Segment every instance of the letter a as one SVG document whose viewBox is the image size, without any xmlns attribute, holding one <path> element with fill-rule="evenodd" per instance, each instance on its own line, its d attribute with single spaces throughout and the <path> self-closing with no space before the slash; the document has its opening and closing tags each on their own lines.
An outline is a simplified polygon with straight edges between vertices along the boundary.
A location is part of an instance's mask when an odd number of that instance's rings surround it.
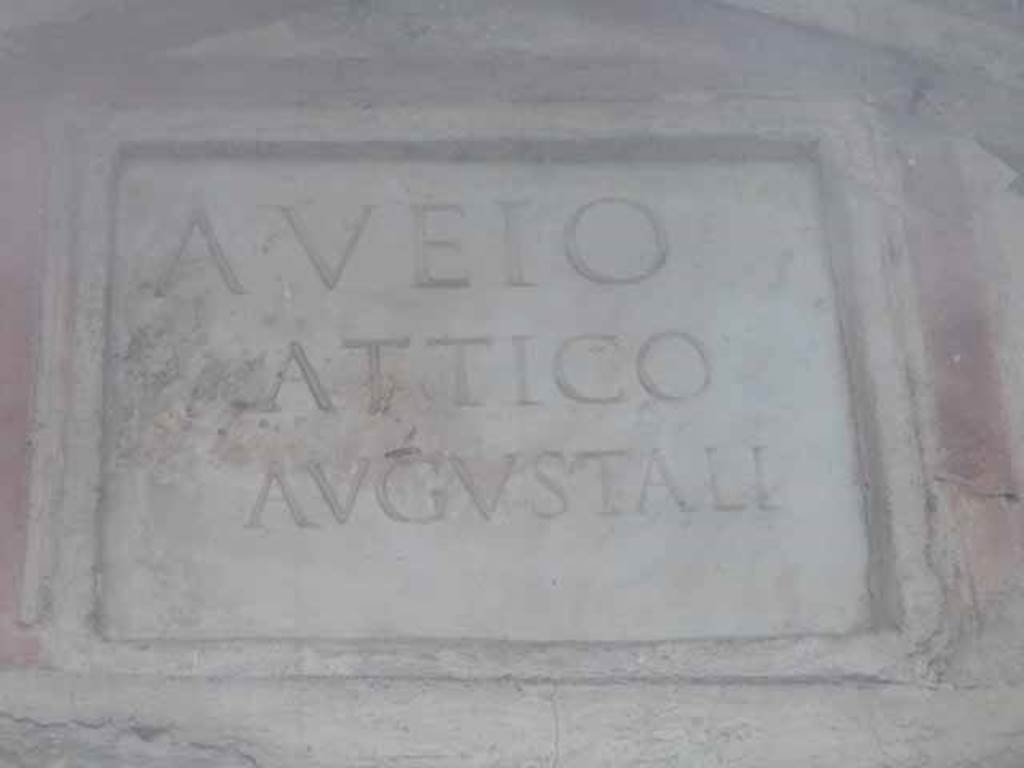
<svg viewBox="0 0 1024 768">
<path fill-rule="evenodd" d="M 184 235 L 178 248 L 164 273 L 157 282 L 156 296 L 165 296 L 179 269 L 185 253 L 194 232 L 198 231 L 205 243 L 205 247 L 208 258 L 212 260 L 228 290 L 233 294 L 240 295 L 246 293 L 244 289 L 226 257 L 217 239 L 208 216 L 204 209 L 198 208 L 192 212 Z"/>
<path fill-rule="evenodd" d="M 265 405 L 265 410 L 270 411 L 280 410 L 277 399 L 293 362 L 298 366 L 301 377 L 305 383 L 319 410 L 324 411 L 333 411 L 333 405 L 328 394 L 301 344 L 293 341 L 289 346 L 289 355 L 283 366 L 277 375 L 276 380 Z"/>
<path fill-rule="evenodd" d="M 276 484 L 280 492 L 281 498 L 297 527 L 302 528 L 314 528 L 318 526 L 307 518 L 291 490 L 279 465 L 272 464 L 268 469 L 254 506 L 245 527 L 251 529 L 264 529 L 263 514 L 270 497 L 272 486 Z"/>
<path fill-rule="evenodd" d="M 682 492 L 669 471 L 667 464 L 661 452 L 655 450 L 651 454 L 647 463 L 637 511 L 643 514 L 647 502 L 648 490 L 652 487 L 661 487 L 665 488 L 679 509 L 684 511 L 687 506 Z M 661 482 L 656 483 L 653 476 L 655 471 L 660 475 Z"/>
</svg>

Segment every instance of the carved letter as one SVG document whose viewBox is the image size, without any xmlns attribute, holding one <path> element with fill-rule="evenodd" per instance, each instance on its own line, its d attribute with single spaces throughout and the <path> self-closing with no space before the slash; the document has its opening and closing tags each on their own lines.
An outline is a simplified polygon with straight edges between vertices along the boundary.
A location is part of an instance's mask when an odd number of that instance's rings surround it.
<svg viewBox="0 0 1024 768">
<path fill-rule="evenodd" d="M 158 280 L 155 292 L 157 296 L 165 296 L 178 269 L 193 232 L 198 231 L 204 240 L 208 257 L 212 260 L 229 291 L 233 294 L 240 295 L 246 293 L 224 253 L 217 239 L 210 221 L 204 209 L 198 208 L 191 213 L 185 233 L 178 248 L 163 274 Z"/>
<path fill-rule="evenodd" d="M 393 473 L 400 467 L 408 467 L 420 464 L 428 466 L 437 474 L 442 466 L 442 462 L 438 457 L 414 456 L 394 459 L 391 464 L 381 475 L 376 485 L 376 494 L 379 505 L 385 514 L 394 521 L 406 523 L 426 524 L 439 521 L 444 517 L 447 501 L 447 488 L 436 488 L 430 491 L 430 500 L 434 511 L 431 515 L 424 517 L 410 517 L 401 513 L 394 504 L 390 496 L 390 487 L 389 482 Z"/>
<path fill-rule="evenodd" d="M 509 338 L 515 348 L 516 372 L 517 398 L 516 404 L 524 406 L 539 405 L 539 401 L 533 400 L 530 396 L 528 370 L 528 360 L 526 344 L 532 337 L 517 336 Z"/>
<path fill-rule="evenodd" d="M 575 270 L 584 277 L 596 283 L 609 284 L 624 284 L 641 282 L 654 274 L 666 264 L 668 253 L 668 239 L 664 228 L 659 219 L 651 209 L 642 203 L 620 198 L 602 198 L 583 205 L 569 218 L 564 235 L 567 258 Z M 599 206 L 613 206 L 623 206 L 639 213 L 649 224 L 653 237 L 655 252 L 653 261 L 644 269 L 631 275 L 621 276 L 612 275 L 595 270 L 583 257 L 577 241 L 577 230 L 584 215 Z M 631 253 L 630 261 L 634 260 Z"/>
<path fill-rule="evenodd" d="M 319 527 L 307 518 L 287 483 L 279 465 L 271 464 L 267 471 L 256 501 L 245 526 L 246 528 L 261 529 L 265 528 L 263 521 L 263 513 L 268 502 L 272 486 L 276 484 L 280 491 L 282 499 L 296 525 L 300 528 L 314 528 Z"/>
<path fill-rule="evenodd" d="M 332 514 L 339 524 L 345 524 L 349 517 L 368 470 L 370 463 L 368 459 L 362 458 L 356 462 L 355 475 L 349 485 L 349 489 L 344 501 L 339 500 L 321 465 L 314 462 L 310 463 L 308 470 Z"/>
<path fill-rule="evenodd" d="M 408 337 L 403 338 L 381 339 L 349 339 L 344 342 L 344 347 L 350 349 L 365 349 L 367 353 L 370 397 L 369 413 L 374 414 L 382 412 L 388 408 L 383 390 L 381 352 L 384 347 L 403 349 L 408 347 L 410 342 Z"/>
<path fill-rule="evenodd" d="M 506 486 L 510 478 L 517 458 L 516 453 L 505 456 L 504 471 L 498 482 L 492 498 L 487 501 L 462 458 L 451 456 L 451 465 L 467 491 L 471 499 L 483 518 L 489 521 L 497 508 Z"/>
<path fill-rule="evenodd" d="M 462 206 L 455 204 L 421 204 L 411 206 L 415 224 L 415 252 L 416 256 L 415 285 L 419 287 L 446 288 L 460 288 L 469 286 L 469 277 L 465 274 L 457 276 L 438 277 L 433 274 L 428 259 L 429 249 L 440 249 L 458 254 L 462 252 L 461 241 L 449 238 L 431 238 L 428 232 L 428 216 L 432 214 L 449 213 L 461 219 L 464 214 Z"/>
<path fill-rule="evenodd" d="M 645 472 L 638 507 L 638 512 L 642 512 L 646 503 L 649 488 L 654 485 L 666 488 L 680 510 L 684 510 L 686 505 L 682 492 L 668 470 L 665 460 L 659 451 L 655 450 L 650 455 Z M 652 476 L 656 469 L 661 478 L 661 482 L 657 483 L 652 482 Z"/>
<path fill-rule="evenodd" d="M 780 510 L 781 506 L 773 496 L 772 490 L 769 486 L 765 466 L 766 447 L 762 446 L 752 446 L 751 453 L 754 473 L 753 494 L 758 509 L 765 510 Z M 723 500 L 715 463 L 716 449 L 706 448 L 709 466 L 712 497 L 715 508 L 722 510 L 739 510 L 747 508 L 749 504 L 745 501 L 729 501 Z"/>
<path fill-rule="evenodd" d="M 480 337 L 476 338 L 436 338 L 427 340 L 427 346 L 436 346 L 453 347 L 453 358 L 454 400 L 455 404 L 461 406 L 478 406 L 482 403 L 471 395 L 467 368 L 466 347 L 471 346 L 490 346 L 494 341 L 488 337 Z"/>
<path fill-rule="evenodd" d="M 506 284 L 512 286 L 521 286 L 526 287 L 536 285 L 525 280 L 522 248 L 521 211 L 528 205 L 525 201 L 502 201 L 498 203 L 502 210 L 504 218 L 504 235 Z"/>
<path fill-rule="evenodd" d="M 764 464 L 764 457 L 767 449 L 763 446 L 754 446 L 752 450 L 754 462 L 756 478 L 756 495 L 759 509 L 764 510 L 769 510 L 780 509 L 781 505 L 773 499 L 771 491 L 768 485 Z"/>
<path fill-rule="evenodd" d="M 660 400 L 681 401 L 695 397 L 703 393 L 709 386 L 711 379 L 710 369 L 707 356 L 700 342 L 689 334 L 678 331 L 665 331 L 652 336 L 645 341 L 638 352 L 636 364 L 638 377 L 643 388 L 653 397 Z M 676 339 L 681 341 L 695 352 L 699 359 L 703 372 L 700 386 L 691 392 L 675 393 L 670 392 L 658 385 L 650 374 L 648 367 L 648 360 L 655 345 L 660 344 L 671 339 Z"/>
<path fill-rule="evenodd" d="M 269 411 L 278 410 L 277 398 L 287 375 L 293 361 L 297 364 L 301 377 L 305 383 L 317 406 L 322 411 L 333 411 L 333 405 L 328 395 L 301 344 L 293 341 L 289 346 L 289 357 L 277 375 L 275 383 L 266 403 L 265 410 Z"/>
<path fill-rule="evenodd" d="M 559 511 L 549 513 L 541 512 L 537 506 L 533 506 L 534 513 L 543 518 L 554 518 L 568 512 L 568 500 L 564 487 L 556 482 L 554 478 L 544 471 L 542 464 L 545 460 L 557 461 L 564 472 L 566 468 L 566 458 L 562 453 L 551 451 L 543 453 L 538 456 L 534 466 L 534 476 L 538 483 L 548 490 L 558 499 L 560 506 Z"/>
<path fill-rule="evenodd" d="M 609 459 L 625 459 L 628 455 L 626 451 L 618 450 L 605 450 L 601 451 L 587 451 L 577 453 L 569 470 L 573 471 L 588 461 L 596 461 L 598 465 L 602 491 L 602 514 L 609 516 L 618 514 L 612 504 L 612 498 L 613 490 L 612 486 L 611 469 L 609 465 Z"/>
<path fill-rule="evenodd" d="M 289 224 L 298 241 L 326 288 L 330 291 L 334 289 L 351 258 L 363 234 L 375 206 L 371 205 L 363 205 L 361 214 L 342 251 L 339 260 L 335 266 L 329 266 L 320 254 L 299 215 L 292 206 L 277 206 Z"/>
<path fill-rule="evenodd" d="M 582 393 L 575 385 L 570 382 L 565 369 L 565 357 L 571 346 L 581 342 L 600 342 L 618 348 L 619 342 L 617 337 L 608 335 L 580 335 L 565 340 L 558 349 L 555 356 L 554 366 L 556 383 L 563 395 L 578 402 L 589 403 L 607 403 L 620 402 L 626 397 L 621 387 L 613 395 L 590 395 Z"/>
<path fill-rule="evenodd" d="M 725 511 L 733 511 L 745 509 L 747 505 L 742 501 L 731 501 L 724 499 L 718 474 L 716 458 L 717 454 L 717 449 L 710 447 L 706 447 L 706 453 L 708 462 L 709 474 L 709 481 L 712 497 L 713 504 L 715 509 Z"/>
</svg>

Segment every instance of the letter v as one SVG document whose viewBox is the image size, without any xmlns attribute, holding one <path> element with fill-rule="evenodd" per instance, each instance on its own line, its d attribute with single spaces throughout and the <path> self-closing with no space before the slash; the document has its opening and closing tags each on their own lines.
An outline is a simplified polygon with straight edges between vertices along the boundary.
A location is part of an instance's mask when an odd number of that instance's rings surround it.
<svg viewBox="0 0 1024 768">
<path fill-rule="evenodd" d="M 334 289 L 351 258 L 363 234 L 375 205 L 364 205 L 360 216 L 347 240 L 336 265 L 332 267 L 327 264 L 315 245 L 304 224 L 292 206 L 277 206 L 289 224 L 299 243 L 324 285 L 329 291 Z"/>
<path fill-rule="evenodd" d="M 350 482 L 348 492 L 343 500 L 339 499 L 334 489 L 328 480 L 323 468 L 319 463 L 311 462 L 308 467 L 308 472 L 316 484 L 326 504 L 339 524 L 344 524 L 350 516 L 355 502 L 369 468 L 370 461 L 364 457 L 357 460 L 354 476 Z"/>
<path fill-rule="evenodd" d="M 518 455 L 514 454 L 505 455 L 504 471 L 495 489 L 493 497 L 488 501 L 484 496 L 473 477 L 463 459 L 457 456 L 451 456 L 451 465 L 483 518 L 489 521 L 496 510 L 510 478 Z"/>
<path fill-rule="evenodd" d="M 187 228 L 178 248 L 163 274 L 157 282 L 156 295 L 162 297 L 166 295 L 194 232 L 198 231 L 205 241 L 207 255 L 212 260 L 229 291 L 234 294 L 240 295 L 246 293 L 244 289 L 226 257 L 217 239 L 208 216 L 204 209 L 198 207 L 190 215 Z"/>
</svg>

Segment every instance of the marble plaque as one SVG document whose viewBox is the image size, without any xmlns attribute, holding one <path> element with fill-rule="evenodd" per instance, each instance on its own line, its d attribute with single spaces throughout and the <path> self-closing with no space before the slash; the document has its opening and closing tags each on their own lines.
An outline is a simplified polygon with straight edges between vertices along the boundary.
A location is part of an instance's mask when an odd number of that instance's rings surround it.
<svg viewBox="0 0 1024 768">
<path fill-rule="evenodd" d="M 111 639 L 412 639 L 607 642 L 849 634 L 869 625 L 868 536 L 848 373 L 816 165 L 798 155 L 761 158 L 673 151 L 671 146 L 633 156 L 592 141 L 585 152 L 571 141 L 516 145 L 487 140 L 476 144 L 289 144 L 251 149 L 136 152 L 121 161 L 114 183 L 100 554 L 102 628 Z"/>
</svg>

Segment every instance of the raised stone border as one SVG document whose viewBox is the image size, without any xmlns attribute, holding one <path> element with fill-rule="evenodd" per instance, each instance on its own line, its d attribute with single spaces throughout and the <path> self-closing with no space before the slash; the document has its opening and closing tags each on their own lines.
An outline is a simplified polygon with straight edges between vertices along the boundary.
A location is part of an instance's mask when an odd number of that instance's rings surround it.
<svg viewBox="0 0 1024 768">
<path fill-rule="evenodd" d="M 42 392 L 65 391 L 51 380 L 69 376 L 77 383 L 67 402 L 68 426 L 40 437 L 44 453 L 48 444 L 65 478 L 63 504 L 43 504 L 33 533 L 41 545 L 27 568 L 27 604 L 46 605 L 34 596 L 49 593 L 53 605 L 38 614 L 50 656 L 65 668 L 141 672 L 274 675 L 300 669 L 305 674 L 552 678 L 759 679 L 796 680 L 822 677 L 912 680 L 928 674 L 929 640 L 941 625 L 943 588 L 928 560 L 932 545 L 921 469 L 922 443 L 930 440 L 925 423 L 910 395 L 904 371 L 921 363 L 920 331 L 906 273 L 889 259 L 903 237 L 894 214 L 901 204 L 897 172 L 866 112 L 837 104 L 727 102 L 701 110 L 601 106 L 601 132 L 590 128 L 594 108 L 550 107 L 524 114 L 509 109 L 363 113 L 340 112 L 318 119 L 297 120 L 267 113 L 258 116 L 118 114 L 73 132 L 55 174 L 69 173 L 71 223 L 63 227 L 66 268 L 52 270 L 47 296 L 76 296 L 74 338 L 49 337 Z M 103 588 L 101 572 L 95 580 L 98 515 L 102 516 L 99 450 L 102 431 L 102 371 L 110 230 L 110 195 L 119 157 L 125 146 L 204 147 L 243 154 L 282 142 L 355 144 L 368 141 L 500 141 L 511 135 L 539 142 L 563 139 L 621 142 L 637 135 L 688 139 L 704 157 L 720 152 L 754 152 L 778 142 L 811 153 L 820 165 L 836 286 L 839 291 L 853 397 L 870 500 L 871 578 L 875 619 L 870 633 L 846 637 L 594 645 L 532 643 L 391 641 L 373 643 L 246 641 L 108 643 L 97 631 L 94 608 Z M 65 372 L 57 365 L 64 347 L 72 352 L 73 365 Z"/>
</svg>

